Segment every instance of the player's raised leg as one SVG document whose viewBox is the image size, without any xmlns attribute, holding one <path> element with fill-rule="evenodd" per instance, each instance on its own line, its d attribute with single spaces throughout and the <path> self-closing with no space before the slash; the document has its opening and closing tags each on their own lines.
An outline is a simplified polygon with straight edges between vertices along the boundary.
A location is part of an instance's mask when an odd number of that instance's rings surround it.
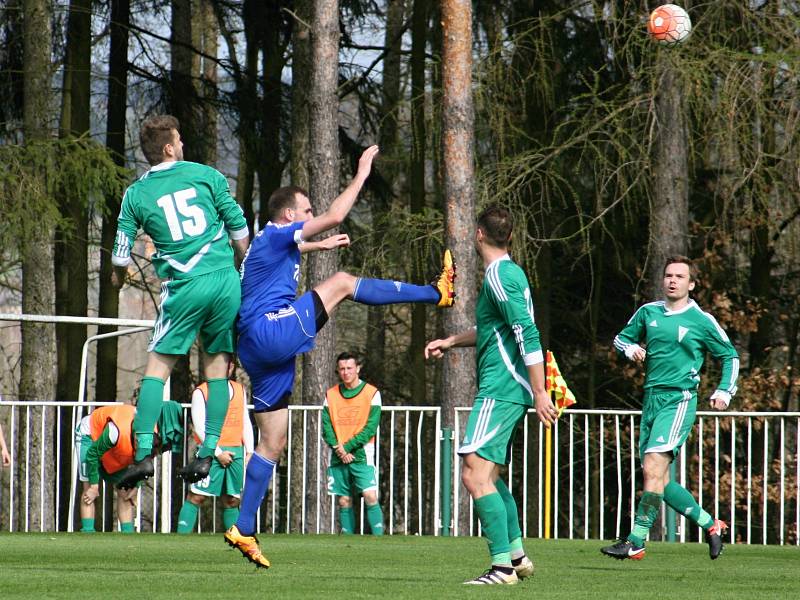
<svg viewBox="0 0 800 600">
<path fill-rule="evenodd" d="M 400 303 L 426 303 L 444 307 L 451 307 L 455 300 L 454 281 L 456 274 L 455 264 L 449 250 L 444 250 L 441 270 L 435 282 L 429 285 L 418 285 L 397 281 L 357 277 L 347 273 L 341 272 L 335 274 L 314 288 L 318 294 L 329 316 L 340 302 L 348 298 L 358 303 L 370 305 L 382 305 Z"/>
</svg>

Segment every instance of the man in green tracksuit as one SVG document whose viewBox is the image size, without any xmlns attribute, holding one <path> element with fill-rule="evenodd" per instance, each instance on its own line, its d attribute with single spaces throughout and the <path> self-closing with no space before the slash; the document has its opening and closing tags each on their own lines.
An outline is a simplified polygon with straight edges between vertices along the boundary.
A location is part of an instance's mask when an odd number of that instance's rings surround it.
<svg viewBox="0 0 800 600">
<path fill-rule="evenodd" d="M 722 363 L 721 382 L 708 401 L 717 411 L 726 409 L 735 393 L 739 366 L 738 355 L 725 332 L 711 315 L 703 311 L 688 295 L 694 289 L 697 276 L 693 262 L 685 256 L 673 256 L 666 260 L 663 278 L 664 300 L 645 304 L 636 311 L 625 327 L 614 339 L 615 348 L 630 360 L 645 365 L 646 374 L 639 447 L 644 479 L 644 490 L 638 505 L 633 528 L 628 537 L 601 549 L 602 553 L 615 558 L 641 560 L 645 555 L 645 539 L 658 514 L 662 501 L 705 530 L 711 559 L 716 559 L 723 550 L 722 536 L 728 527 L 724 522 L 714 518 L 700 507 L 690 492 L 669 478 L 669 467 L 693 427 L 697 404 L 697 390 L 700 379 L 699 373 L 707 352 Z"/>
<path fill-rule="evenodd" d="M 189 482 L 199 481 L 208 475 L 228 406 L 228 366 L 234 347 L 234 324 L 241 302 L 241 288 L 236 264 L 241 263 L 248 246 L 248 229 L 241 209 L 232 197 L 225 176 L 211 167 L 183 160 L 183 148 L 177 119 L 167 114 L 147 117 L 140 127 L 141 150 L 152 167 L 127 189 L 122 201 L 112 259 L 114 267 L 113 281 L 116 286 L 123 285 L 137 232 L 140 228 L 151 238 L 157 251 L 152 259 L 156 272 L 162 280 L 159 313 L 148 350 L 150 354 L 141 385 L 137 411 L 133 426 L 137 441 L 135 461 L 122 476 L 122 484 L 131 485 L 154 474 L 151 453 L 153 432 L 163 396 L 164 385 L 179 357 L 187 353 L 199 334 L 203 352 L 202 362 L 208 386 L 206 437 L 195 459 L 179 474 Z"/>
<path fill-rule="evenodd" d="M 361 364 L 359 359 L 354 353 L 344 352 L 337 357 L 337 369 L 341 382 L 327 391 L 322 413 L 323 438 L 331 448 L 331 465 L 328 469 L 328 492 L 338 497 L 340 527 L 343 534 L 353 534 L 355 529 L 351 494 L 353 490 L 363 495 L 366 506 L 366 517 L 373 535 L 383 535 L 384 529 L 382 512 L 378 501 L 374 438 L 380 421 L 381 409 L 381 395 L 377 388 L 360 379 Z"/>
</svg>

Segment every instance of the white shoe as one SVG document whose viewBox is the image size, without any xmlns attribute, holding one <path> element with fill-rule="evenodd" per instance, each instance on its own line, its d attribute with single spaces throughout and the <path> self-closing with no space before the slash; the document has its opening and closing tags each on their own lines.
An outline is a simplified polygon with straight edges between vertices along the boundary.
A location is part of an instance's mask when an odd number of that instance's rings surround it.
<svg viewBox="0 0 800 600">
<path fill-rule="evenodd" d="M 520 580 L 530 577 L 534 574 L 534 565 L 530 559 L 527 555 L 523 556 L 519 565 L 514 566 L 515 573 Z"/>
<path fill-rule="evenodd" d="M 515 572 L 508 574 L 494 568 L 491 568 L 477 578 L 463 582 L 464 584 L 471 585 L 517 584 L 520 581 Z"/>
</svg>

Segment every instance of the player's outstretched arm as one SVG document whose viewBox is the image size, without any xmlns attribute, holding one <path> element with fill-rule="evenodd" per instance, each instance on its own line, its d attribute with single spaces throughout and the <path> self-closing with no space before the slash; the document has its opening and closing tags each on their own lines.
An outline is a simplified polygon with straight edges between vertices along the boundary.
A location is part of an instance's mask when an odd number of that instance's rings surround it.
<svg viewBox="0 0 800 600">
<path fill-rule="evenodd" d="M 428 342 L 424 350 L 425 359 L 432 358 L 441 358 L 445 352 L 454 347 L 468 347 L 476 345 L 476 328 L 471 328 L 462 332 L 443 339 L 438 339 Z"/>
<path fill-rule="evenodd" d="M 360 158 L 357 173 L 349 185 L 331 204 L 326 212 L 305 222 L 302 233 L 304 239 L 309 239 L 318 234 L 331 229 L 342 223 L 354 205 L 359 193 L 370 173 L 373 160 L 379 150 L 376 144 L 366 149 Z"/>
<path fill-rule="evenodd" d="M 349 236 L 346 234 L 336 234 L 322 240 L 309 242 L 304 242 L 300 245 L 298 247 L 301 253 L 308 253 L 316 251 L 324 251 L 336 249 L 336 248 L 349 246 L 350 242 Z"/>
</svg>

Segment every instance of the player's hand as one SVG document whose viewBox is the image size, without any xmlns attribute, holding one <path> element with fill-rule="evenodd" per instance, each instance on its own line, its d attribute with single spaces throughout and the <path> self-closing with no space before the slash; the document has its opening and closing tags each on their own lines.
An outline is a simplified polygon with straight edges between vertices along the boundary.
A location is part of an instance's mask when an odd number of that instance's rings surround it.
<svg viewBox="0 0 800 600">
<path fill-rule="evenodd" d="M 425 359 L 432 358 L 441 358 L 446 351 L 450 349 L 452 345 L 449 339 L 437 339 L 430 342 L 425 346 L 424 351 Z"/>
<path fill-rule="evenodd" d="M 716 390 L 709 399 L 710 404 L 714 409 L 722 411 L 727 409 L 730 403 L 730 395 L 726 392 Z"/>
<path fill-rule="evenodd" d="M 349 464 L 353 462 L 354 460 L 354 455 L 350 453 L 346 453 L 342 459 L 342 460 L 345 464 Z"/>
<path fill-rule="evenodd" d="M 540 421 L 548 428 L 555 423 L 558 417 L 557 411 L 548 393 L 545 391 L 541 393 L 535 394 L 535 411 Z"/>
<path fill-rule="evenodd" d="M 84 492 L 82 496 L 82 501 L 87 505 L 91 505 L 96 499 L 99 495 L 99 485 L 95 484 L 88 487 Z"/>
<path fill-rule="evenodd" d="M 646 350 L 638 346 L 632 353 L 630 359 L 634 362 L 639 363 L 643 363 L 646 357 Z"/>
<path fill-rule="evenodd" d="M 138 491 L 136 487 L 131 488 L 124 488 L 126 489 L 119 488 L 117 491 L 118 496 L 121 500 L 129 502 L 135 506 L 135 501 Z"/>
<path fill-rule="evenodd" d="M 333 449 L 337 456 L 342 461 L 347 453 L 344 450 L 342 445 L 338 443 L 338 445 L 333 447 Z"/>
<path fill-rule="evenodd" d="M 216 458 L 217 460 L 224 468 L 230 465 L 234 460 L 234 454 L 230 451 L 222 451 Z"/>
<path fill-rule="evenodd" d="M 371 172 L 371 168 L 374 157 L 378 154 L 379 148 L 376 144 L 367 148 L 362 154 L 359 160 L 357 176 L 363 179 L 367 178 Z"/>
<path fill-rule="evenodd" d="M 341 247 L 345 247 L 350 245 L 350 239 L 348 234 L 337 234 L 328 237 L 320 241 L 320 245 L 323 250 L 332 250 Z"/>
<path fill-rule="evenodd" d="M 5 468 L 6 467 L 10 466 L 11 462 L 11 457 L 7 449 L 3 447 L 2 452 L 2 464 Z"/>
</svg>

